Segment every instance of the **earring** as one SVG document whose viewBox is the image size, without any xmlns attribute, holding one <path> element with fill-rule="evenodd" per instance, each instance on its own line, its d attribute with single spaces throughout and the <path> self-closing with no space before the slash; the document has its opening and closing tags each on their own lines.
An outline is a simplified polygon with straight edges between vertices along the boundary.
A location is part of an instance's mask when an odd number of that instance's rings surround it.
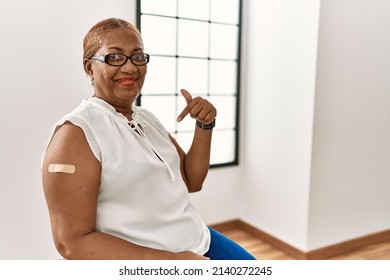
<svg viewBox="0 0 390 280">
<path fill-rule="evenodd" d="M 94 86 L 94 77 L 92 75 L 91 80 L 91 86 Z"/>
</svg>

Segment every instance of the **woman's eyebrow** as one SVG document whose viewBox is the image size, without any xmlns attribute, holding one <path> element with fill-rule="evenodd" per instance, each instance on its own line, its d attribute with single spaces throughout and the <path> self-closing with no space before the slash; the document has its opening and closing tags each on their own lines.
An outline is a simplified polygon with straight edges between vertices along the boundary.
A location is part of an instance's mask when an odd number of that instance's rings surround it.
<svg viewBox="0 0 390 280">
<path fill-rule="evenodd" d="M 110 50 L 111 49 L 119 51 L 123 51 L 124 50 L 118 47 L 110 47 L 106 49 Z"/>
<path fill-rule="evenodd" d="M 122 52 L 126 51 L 121 48 L 117 47 L 110 47 L 106 49 L 109 50 L 114 50 Z M 143 51 L 143 48 L 139 47 L 134 49 L 133 48 L 132 52 L 141 51 Z"/>
</svg>

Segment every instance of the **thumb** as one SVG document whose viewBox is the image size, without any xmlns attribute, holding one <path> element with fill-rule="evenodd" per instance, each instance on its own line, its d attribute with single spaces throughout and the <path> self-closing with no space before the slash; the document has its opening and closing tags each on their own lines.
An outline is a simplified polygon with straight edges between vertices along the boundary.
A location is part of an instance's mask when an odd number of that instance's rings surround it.
<svg viewBox="0 0 390 280">
<path fill-rule="evenodd" d="M 182 95 L 185 99 L 188 105 L 192 100 L 192 96 L 187 90 L 183 89 L 180 90 L 180 91 Z"/>
<path fill-rule="evenodd" d="M 187 105 L 184 109 L 179 115 L 177 118 L 177 122 L 180 122 L 190 111 L 190 106 L 189 106 L 192 100 L 192 96 L 187 90 L 183 89 L 180 90 L 180 91 L 184 98 L 185 98 Z"/>
</svg>

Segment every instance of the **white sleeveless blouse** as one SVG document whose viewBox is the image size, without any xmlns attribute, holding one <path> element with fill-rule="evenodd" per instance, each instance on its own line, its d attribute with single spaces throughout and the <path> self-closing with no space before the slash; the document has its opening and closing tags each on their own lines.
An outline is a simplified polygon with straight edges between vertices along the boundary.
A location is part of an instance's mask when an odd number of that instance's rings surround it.
<svg viewBox="0 0 390 280">
<path fill-rule="evenodd" d="M 202 255 L 208 251 L 210 240 L 209 230 L 190 201 L 188 192 L 180 171 L 180 159 L 175 147 L 169 138 L 168 133 L 159 121 L 148 111 L 140 107 L 133 107 L 132 122 L 116 111 L 112 106 L 103 100 L 96 97 L 83 100 L 78 107 L 59 121 L 53 129 L 69 121 L 83 130 L 87 140 L 95 156 L 101 162 L 101 175 L 97 209 L 96 230 L 113 235 L 139 245 L 174 252 L 191 251 Z"/>
</svg>

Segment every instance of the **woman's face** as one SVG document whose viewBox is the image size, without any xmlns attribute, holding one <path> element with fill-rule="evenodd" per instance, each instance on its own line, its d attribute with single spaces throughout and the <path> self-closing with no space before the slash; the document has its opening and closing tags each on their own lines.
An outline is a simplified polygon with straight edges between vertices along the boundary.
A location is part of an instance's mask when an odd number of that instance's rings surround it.
<svg viewBox="0 0 390 280">
<path fill-rule="evenodd" d="M 142 88 L 147 70 L 147 65 L 135 66 L 129 58 L 123 66 L 112 66 L 103 62 L 95 60 L 88 60 L 86 67 L 90 75 L 94 80 L 95 96 L 107 101 L 113 105 L 129 104 L 131 105 L 138 96 Z M 143 44 L 141 39 L 138 34 L 131 30 L 122 28 L 111 31 L 102 39 L 102 46 L 94 56 L 103 56 L 109 54 L 116 53 L 123 54 L 127 56 L 138 53 L 143 53 Z"/>
</svg>

